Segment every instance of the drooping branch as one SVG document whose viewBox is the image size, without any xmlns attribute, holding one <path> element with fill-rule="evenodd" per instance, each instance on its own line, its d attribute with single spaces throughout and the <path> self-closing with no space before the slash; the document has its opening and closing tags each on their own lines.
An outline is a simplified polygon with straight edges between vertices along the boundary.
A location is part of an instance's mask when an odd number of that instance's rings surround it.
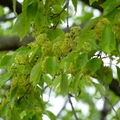
<svg viewBox="0 0 120 120">
<path fill-rule="evenodd" d="M 22 46 L 25 46 L 29 43 L 35 40 L 34 39 L 32 36 L 27 37 L 29 36 L 24 37 L 22 41 L 19 40 L 21 39 L 17 36 L 12 36 L 10 37 L 0 37 L 0 51 L 9 50 L 14 50 Z"/>
</svg>

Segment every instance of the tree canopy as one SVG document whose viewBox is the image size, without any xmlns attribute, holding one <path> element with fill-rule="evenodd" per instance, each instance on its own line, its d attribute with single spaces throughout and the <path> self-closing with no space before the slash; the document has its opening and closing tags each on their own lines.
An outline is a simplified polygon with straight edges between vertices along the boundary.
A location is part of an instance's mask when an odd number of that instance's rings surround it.
<svg viewBox="0 0 120 120">
<path fill-rule="evenodd" d="M 120 120 L 120 110 L 119 106 L 120 88 L 120 33 L 120 0 L 24 0 L 21 3 L 16 0 L 1 0 L 0 3 L 0 43 L 0 68 L 1 72 L 0 81 L 0 96 L 1 100 L 0 109 L 0 117 L 6 120 L 43 120 L 45 115 L 51 120 L 68 120 L 66 119 L 75 120 Z M 65 103 L 60 111 L 57 115 L 48 109 L 51 105 L 49 101 L 52 96 L 53 92 L 56 97 L 61 96 L 65 99 Z M 80 102 L 81 103 L 88 106 L 87 113 L 85 114 L 82 109 L 78 107 Z M 95 105 L 100 99 L 102 102 L 100 106 L 104 106 L 100 109 Z M 48 95 L 48 100 L 44 100 L 44 95 Z M 67 104 L 71 105 L 71 110 L 67 108 Z M 78 106 L 75 106 L 73 101 L 76 101 Z M 96 9 L 98 10 L 96 15 L 95 13 Z"/>
</svg>

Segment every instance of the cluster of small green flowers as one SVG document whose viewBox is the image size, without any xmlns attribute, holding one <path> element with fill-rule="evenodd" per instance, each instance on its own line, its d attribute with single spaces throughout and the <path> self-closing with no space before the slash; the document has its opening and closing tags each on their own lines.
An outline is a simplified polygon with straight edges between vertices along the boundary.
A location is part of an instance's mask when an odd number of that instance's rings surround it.
<svg viewBox="0 0 120 120">
<path fill-rule="evenodd" d="M 28 87 L 27 85 L 30 84 L 29 77 L 31 69 L 30 65 L 28 63 L 28 56 L 26 55 L 22 55 L 24 56 L 16 56 L 15 59 L 14 63 L 11 68 L 11 71 L 13 74 L 12 82 L 11 87 L 11 91 L 16 87 L 18 87 L 18 96 L 22 96 L 26 91 Z"/>
<path fill-rule="evenodd" d="M 93 49 L 89 42 L 84 42 L 81 48 L 80 49 L 81 54 L 82 53 L 91 51 Z"/>
<path fill-rule="evenodd" d="M 61 47 L 63 43 L 63 41 L 58 41 L 60 42 L 56 42 L 53 46 L 53 49 L 54 53 L 57 57 L 61 57 L 62 55 Z"/>
<path fill-rule="evenodd" d="M 96 42 L 101 42 L 101 40 L 102 32 L 106 24 L 109 24 L 109 22 L 107 18 L 103 18 L 101 19 L 100 19 L 98 23 L 96 25 L 94 31 L 95 29 L 96 37 Z"/>
<path fill-rule="evenodd" d="M 75 69 L 75 64 L 73 63 L 71 63 L 69 67 L 69 71 L 72 75 L 76 75 L 78 71 L 79 70 Z"/>
<path fill-rule="evenodd" d="M 103 71 L 104 72 L 106 76 L 110 74 L 112 74 L 112 69 L 111 71 L 110 67 L 106 66 L 104 66 Z"/>
<path fill-rule="evenodd" d="M 62 43 L 61 45 L 61 42 L 57 44 L 57 47 L 60 48 L 56 51 L 59 51 L 57 52 L 62 51 L 62 54 L 61 52 L 57 54 L 62 55 L 60 54 L 66 55 L 70 53 L 71 51 L 75 50 L 76 44 L 74 41 L 74 40 L 76 37 L 76 35 L 77 37 L 80 31 L 80 27 L 78 26 L 75 27 L 73 27 L 69 30 L 72 30 L 68 33 L 66 33 L 66 35 L 65 39 Z M 61 46 L 58 46 L 59 45 Z"/>
</svg>

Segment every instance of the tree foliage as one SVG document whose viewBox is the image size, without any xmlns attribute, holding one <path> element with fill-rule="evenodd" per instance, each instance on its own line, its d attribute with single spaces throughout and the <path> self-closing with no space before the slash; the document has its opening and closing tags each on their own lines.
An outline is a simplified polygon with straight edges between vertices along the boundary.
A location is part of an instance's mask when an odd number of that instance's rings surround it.
<svg viewBox="0 0 120 120">
<path fill-rule="evenodd" d="M 45 101 L 43 97 L 47 88 L 49 88 L 50 92 L 54 91 L 57 95 L 65 97 L 67 96 L 72 109 L 71 111 L 67 110 L 66 115 L 62 115 L 59 117 L 63 120 L 69 119 L 73 119 L 77 120 L 82 119 L 92 120 L 100 118 L 100 113 L 96 107 L 93 99 L 98 99 L 105 98 L 110 108 L 105 111 L 109 116 L 112 109 L 115 114 L 111 115 L 111 119 L 120 119 L 120 109 L 115 110 L 113 104 L 115 104 L 118 100 L 119 93 L 115 92 L 113 85 L 114 80 L 113 75 L 113 71 L 110 66 L 111 63 L 105 64 L 104 59 L 108 59 L 112 61 L 116 60 L 117 62 L 115 66 L 117 70 L 118 81 L 114 81 L 118 83 L 115 87 L 119 88 L 120 80 L 120 69 L 119 65 L 120 61 L 119 59 L 120 55 L 120 40 L 119 36 L 120 26 L 120 0 L 107 0 L 103 3 L 101 5 L 103 9 L 103 13 L 101 16 L 92 18 L 85 24 L 83 28 L 78 26 L 69 27 L 69 7 L 70 1 L 74 8 L 74 15 L 77 11 L 78 0 L 30 0 L 24 0 L 22 4 L 22 11 L 20 14 L 16 15 L 17 19 L 14 24 L 12 29 L 12 33 L 17 33 L 21 40 L 27 35 L 31 34 L 36 40 L 22 47 L 21 47 L 13 52 L 10 52 L 5 55 L 1 57 L 0 66 L 1 69 L 5 69 L 7 71 L 1 76 L 0 85 L 1 89 L 7 81 L 11 80 L 11 84 L 10 88 L 2 98 L 2 102 L 0 106 L 0 116 L 6 119 L 11 120 L 43 120 L 43 115 L 47 115 L 51 120 L 55 120 L 60 116 L 55 116 L 53 112 L 48 110 L 49 101 Z M 89 104 L 89 115 L 84 116 L 84 114 L 79 109 L 75 109 L 72 102 L 72 98 L 74 98 L 78 101 L 82 101 L 85 103 Z M 68 24 L 67 25 L 66 32 L 59 27 L 64 23 Z M 95 90 L 94 94 L 90 94 L 88 90 L 90 88 L 94 88 Z M 14 13 L 16 10 L 16 0 L 13 0 Z M 98 0 L 89 0 L 89 4 L 92 5 L 95 1 L 97 4 Z M 114 94 L 109 89 L 113 90 Z"/>
</svg>

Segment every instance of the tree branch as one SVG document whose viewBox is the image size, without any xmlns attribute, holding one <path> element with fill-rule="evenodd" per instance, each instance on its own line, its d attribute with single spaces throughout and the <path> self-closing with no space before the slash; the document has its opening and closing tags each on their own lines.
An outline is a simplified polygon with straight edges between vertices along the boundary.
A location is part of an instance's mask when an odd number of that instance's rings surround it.
<svg viewBox="0 0 120 120">
<path fill-rule="evenodd" d="M 29 43 L 35 40 L 34 39 L 32 36 L 27 37 L 29 36 L 24 37 L 22 41 L 19 40 L 21 39 L 17 36 L 12 36 L 8 37 L 0 37 L 0 51 L 9 50 L 15 50 L 20 47 L 23 46 L 25 46 Z"/>
<path fill-rule="evenodd" d="M 0 0 L 0 5 L 8 7 L 12 12 L 13 10 L 13 0 Z M 22 6 L 17 0 L 16 2 L 16 11 L 19 15 L 22 11 Z"/>
<path fill-rule="evenodd" d="M 76 113 L 71 100 L 70 94 L 68 92 L 68 97 L 70 105 L 71 105 L 72 111 L 76 120 L 79 120 Z"/>
</svg>

